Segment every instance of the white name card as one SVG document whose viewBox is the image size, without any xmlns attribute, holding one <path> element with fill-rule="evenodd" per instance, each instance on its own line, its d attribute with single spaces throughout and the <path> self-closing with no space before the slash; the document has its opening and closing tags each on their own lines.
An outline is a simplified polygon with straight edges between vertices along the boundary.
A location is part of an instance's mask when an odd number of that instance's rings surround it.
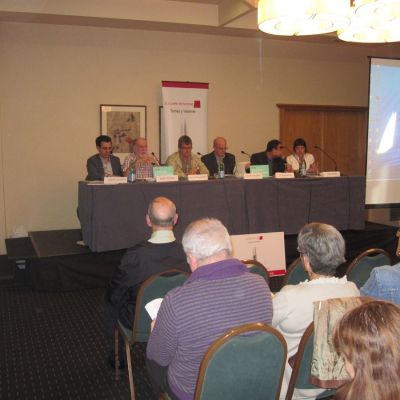
<svg viewBox="0 0 400 400">
<path fill-rule="evenodd" d="M 255 180 L 262 179 L 262 173 L 260 172 L 254 172 L 252 173 L 245 173 L 243 174 L 243 178 L 246 180 Z"/>
<path fill-rule="evenodd" d="M 178 181 L 178 175 L 162 175 L 160 176 L 156 176 L 155 178 L 156 182 L 173 182 Z"/>
<path fill-rule="evenodd" d="M 192 175 L 188 175 L 187 177 L 189 181 L 204 181 L 208 180 L 208 175 L 206 174 L 194 174 Z"/>
<path fill-rule="evenodd" d="M 274 176 L 278 179 L 290 179 L 295 178 L 294 172 L 283 172 L 285 173 L 280 172 L 276 172 Z"/>
<path fill-rule="evenodd" d="M 111 184 L 120 184 L 127 183 L 127 177 L 104 177 L 104 184 L 110 185 Z"/>
<path fill-rule="evenodd" d="M 324 171 L 326 172 L 322 172 L 321 171 L 320 176 L 325 177 L 340 177 L 341 175 L 340 176 L 340 171 Z"/>
</svg>

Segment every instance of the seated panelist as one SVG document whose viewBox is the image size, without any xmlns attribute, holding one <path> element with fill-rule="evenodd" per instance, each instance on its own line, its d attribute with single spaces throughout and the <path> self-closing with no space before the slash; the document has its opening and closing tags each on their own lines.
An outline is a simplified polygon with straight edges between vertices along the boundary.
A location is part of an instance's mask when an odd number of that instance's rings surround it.
<svg viewBox="0 0 400 400">
<path fill-rule="evenodd" d="M 158 166 L 159 164 L 157 160 L 153 155 L 149 155 L 148 152 L 147 139 L 140 137 L 133 140 L 133 152 L 126 157 L 124 161 L 123 169 L 124 176 L 128 176 L 130 168 L 132 163 L 135 165 L 136 179 L 144 179 L 153 177 L 153 166 Z"/>
<path fill-rule="evenodd" d="M 285 165 L 284 160 L 282 157 L 282 146 L 280 140 L 273 139 L 268 142 L 266 150 L 261 152 L 257 153 L 251 155 L 250 161 L 252 165 L 269 165 L 269 175 L 272 176 L 277 172 L 285 172 Z"/>
<path fill-rule="evenodd" d="M 202 162 L 203 162 L 209 171 L 210 176 L 213 176 L 218 173 L 218 165 L 222 162 L 224 165 L 224 170 L 225 174 L 233 174 L 236 162 L 235 161 L 235 155 L 226 152 L 227 148 L 227 142 L 225 138 L 221 137 L 216 137 L 213 142 L 213 150 L 212 152 L 201 157 Z"/>
<path fill-rule="evenodd" d="M 301 162 L 304 160 L 306 164 L 306 171 L 309 173 L 317 173 L 317 168 L 314 156 L 310 153 L 307 152 L 307 145 L 304 139 L 299 138 L 294 141 L 293 146 L 293 154 L 289 155 L 286 159 L 288 172 L 299 171 Z"/>
<path fill-rule="evenodd" d="M 190 174 L 210 174 L 207 168 L 201 160 L 201 159 L 192 153 L 192 141 L 190 137 L 186 135 L 179 137 L 178 144 L 178 151 L 172 154 L 168 157 L 166 161 L 166 165 L 173 167 L 174 173 L 180 177 L 185 177 Z"/>
<path fill-rule="evenodd" d="M 96 138 L 95 142 L 98 153 L 94 155 L 87 160 L 87 175 L 86 179 L 91 181 L 96 180 L 104 180 L 104 177 L 119 176 L 123 176 L 123 173 L 121 167 L 120 159 L 112 154 L 112 141 L 110 137 L 106 135 L 101 135 Z"/>
</svg>

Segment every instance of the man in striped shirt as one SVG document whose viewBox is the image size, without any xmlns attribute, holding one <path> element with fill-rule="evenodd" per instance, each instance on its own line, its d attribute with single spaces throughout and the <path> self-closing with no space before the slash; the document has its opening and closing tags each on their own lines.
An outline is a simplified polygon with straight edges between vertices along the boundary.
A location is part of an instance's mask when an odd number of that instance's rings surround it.
<svg viewBox="0 0 400 400">
<path fill-rule="evenodd" d="M 259 322 L 270 324 L 272 320 L 272 308 L 271 293 L 264 279 L 248 271 L 246 266 L 238 260 L 231 258 L 232 248 L 229 234 L 221 222 L 215 219 L 203 219 L 191 223 L 185 231 L 182 242 L 192 273 L 184 285 L 169 292 L 165 297 L 158 314 L 147 348 L 147 365 L 156 394 L 166 390 L 172 399 L 187 400 L 193 398 L 200 363 L 204 354 L 210 345 L 214 341 L 231 328 L 243 324 Z"/>
</svg>

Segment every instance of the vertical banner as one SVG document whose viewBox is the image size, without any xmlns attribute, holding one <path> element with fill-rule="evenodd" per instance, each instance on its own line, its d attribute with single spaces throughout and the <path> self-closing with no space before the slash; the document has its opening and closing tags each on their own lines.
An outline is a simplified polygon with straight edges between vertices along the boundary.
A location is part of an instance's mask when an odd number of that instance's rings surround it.
<svg viewBox="0 0 400 400">
<path fill-rule="evenodd" d="M 179 137 L 183 135 L 187 135 L 192 139 L 193 145 L 193 154 L 199 152 L 203 154 L 207 153 L 207 103 L 209 83 L 204 83 L 162 81 L 162 99 L 163 105 L 161 127 L 161 159 L 163 163 L 169 155 L 177 151 L 177 145 Z"/>
</svg>

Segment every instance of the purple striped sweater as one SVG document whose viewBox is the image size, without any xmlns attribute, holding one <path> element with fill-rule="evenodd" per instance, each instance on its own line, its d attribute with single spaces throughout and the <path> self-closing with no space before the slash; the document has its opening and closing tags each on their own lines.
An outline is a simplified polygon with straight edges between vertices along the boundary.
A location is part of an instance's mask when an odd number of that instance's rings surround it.
<svg viewBox="0 0 400 400">
<path fill-rule="evenodd" d="M 260 322 L 271 324 L 273 310 L 270 290 L 263 278 L 248 271 L 246 266 L 236 259 L 230 259 L 200 267 L 194 271 L 184 285 L 169 292 L 166 296 L 159 311 L 156 323 L 147 346 L 147 357 L 162 366 L 168 366 L 168 384 L 180 400 L 188 400 L 193 398 L 199 368 L 202 357 L 212 342 L 233 327 L 248 323 Z"/>
</svg>

